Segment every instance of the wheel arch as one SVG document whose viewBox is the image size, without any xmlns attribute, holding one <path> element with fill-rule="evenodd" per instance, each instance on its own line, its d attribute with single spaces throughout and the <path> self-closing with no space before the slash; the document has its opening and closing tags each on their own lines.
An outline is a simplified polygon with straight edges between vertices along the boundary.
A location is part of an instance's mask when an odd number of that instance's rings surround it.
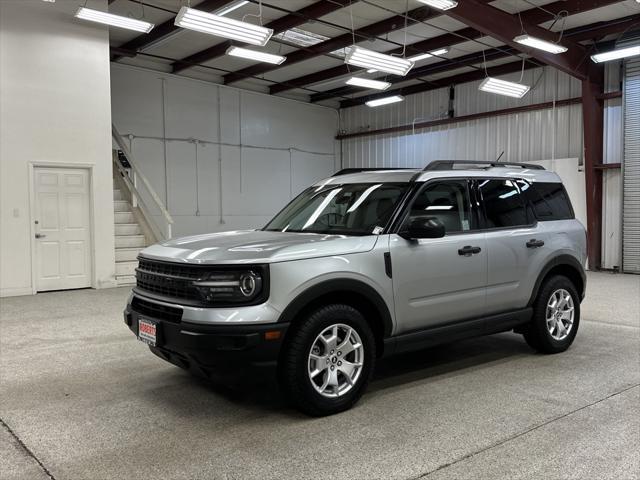
<svg viewBox="0 0 640 480">
<path fill-rule="evenodd" d="M 325 281 L 310 287 L 301 293 L 285 308 L 278 321 L 290 323 L 293 327 L 297 321 L 306 314 L 324 305 L 337 303 L 349 305 L 358 310 L 364 315 L 366 321 L 370 325 L 375 338 L 378 355 L 382 354 L 384 346 L 384 339 L 391 335 L 393 328 L 393 320 L 388 306 L 380 294 L 371 286 L 358 280 L 348 279 L 335 279 Z M 295 329 L 289 328 L 287 333 Z"/>
<path fill-rule="evenodd" d="M 541 271 L 537 278 L 529 301 L 527 306 L 532 306 L 538 294 L 540 288 L 546 279 L 554 275 L 563 275 L 570 279 L 574 284 L 579 294 L 580 300 L 584 299 L 586 287 L 586 274 L 582 265 L 575 257 L 567 254 L 563 254 L 553 258 L 549 261 Z"/>
</svg>

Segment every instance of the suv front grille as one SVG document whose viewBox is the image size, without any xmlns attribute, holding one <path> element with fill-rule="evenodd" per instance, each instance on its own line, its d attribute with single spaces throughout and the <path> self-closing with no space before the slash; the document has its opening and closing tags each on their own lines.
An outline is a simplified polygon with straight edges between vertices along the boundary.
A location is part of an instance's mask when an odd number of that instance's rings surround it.
<svg viewBox="0 0 640 480">
<path fill-rule="evenodd" d="M 200 298 L 195 287 L 193 285 L 193 281 L 200 279 L 206 273 L 200 265 L 186 265 L 155 261 L 140 258 L 138 267 L 136 270 L 136 284 L 138 289 L 155 294 L 167 297 L 189 300 L 196 303 L 200 303 Z"/>
<path fill-rule="evenodd" d="M 180 308 L 172 307 L 147 301 L 135 296 L 134 297 L 131 306 L 134 311 L 143 315 L 146 315 L 150 317 L 175 323 L 179 323 L 181 320 L 183 311 Z"/>
</svg>

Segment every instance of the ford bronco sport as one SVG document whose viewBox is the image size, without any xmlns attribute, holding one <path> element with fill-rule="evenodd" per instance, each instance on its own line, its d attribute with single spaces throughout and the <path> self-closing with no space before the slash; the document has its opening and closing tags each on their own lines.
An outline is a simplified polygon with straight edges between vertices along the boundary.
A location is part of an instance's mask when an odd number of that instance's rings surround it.
<svg viewBox="0 0 640 480">
<path fill-rule="evenodd" d="M 246 367 L 276 367 L 282 389 L 295 406 L 311 415 L 327 415 L 350 408 L 364 392 L 378 358 L 454 340 L 512 330 L 522 334 L 529 345 L 542 353 L 564 352 L 575 339 L 580 319 L 580 304 L 585 292 L 586 235 L 583 225 L 576 220 L 567 194 L 558 176 L 536 165 L 508 163 L 436 161 L 423 170 L 344 170 L 310 187 L 293 200 L 261 230 L 223 232 L 173 239 L 141 251 L 136 283 L 124 312 L 126 325 L 160 358 L 207 377 L 250 371 Z"/>
</svg>

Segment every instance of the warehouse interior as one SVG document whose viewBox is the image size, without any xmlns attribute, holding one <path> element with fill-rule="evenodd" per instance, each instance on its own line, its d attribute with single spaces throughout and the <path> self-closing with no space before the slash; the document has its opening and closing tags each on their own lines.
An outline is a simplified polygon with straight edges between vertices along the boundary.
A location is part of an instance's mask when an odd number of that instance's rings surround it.
<svg viewBox="0 0 640 480">
<path fill-rule="evenodd" d="M 640 0 L 1 0 L 0 5 L 0 435 L 0 477 L 10 479 L 205 478 L 640 478 Z M 364 400 L 350 411 L 324 418 L 308 418 L 289 408 L 273 384 L 236 389 L 195 378 L 153 356 L 123 326 L 122 313 L 136 280 L 137 256 L 149 245 L 191 235 L 261 228 L 305 189 L 343 169 L 421 169 L 437 159 L 534 163 L 559 174 L 587 236 L 587 289 L 580 335 L 565 355 L 537 356 L 512 332 L 417 351 L 380 362 Z M 236 38 L 207 33 L 183 22 L 192 9 L 272 30 L 272 36 L 259 50 L 270 58 L 246 57 L 257 50 Z M 408 72 L 382 72 L 353 60 L 358 51 L 373 51 L 411 62 Z M 514 41 L 517 36 L 537 37 L 566 48 L 559 55 Z M 491 78 L 525 88 L 517 97 L 484 90 Z M 58 197 L 67 199 L 63 209 L 50 207 Z"/>
</svg>

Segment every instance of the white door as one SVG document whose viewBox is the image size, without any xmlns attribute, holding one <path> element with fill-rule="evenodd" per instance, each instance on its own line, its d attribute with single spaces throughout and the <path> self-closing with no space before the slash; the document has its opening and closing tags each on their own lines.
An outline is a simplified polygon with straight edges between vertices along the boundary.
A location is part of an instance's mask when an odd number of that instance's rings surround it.
<svg viewBox="0 0 640 480">
<path fill-rule="evenodd" d="M 89 176 L 87 169 L 56 168 L 34 168 L 35 193 L 36 273 L 37 291 L 43 291 L 91 287 L 92 273 L 90 215 Z"/>
</svg>

